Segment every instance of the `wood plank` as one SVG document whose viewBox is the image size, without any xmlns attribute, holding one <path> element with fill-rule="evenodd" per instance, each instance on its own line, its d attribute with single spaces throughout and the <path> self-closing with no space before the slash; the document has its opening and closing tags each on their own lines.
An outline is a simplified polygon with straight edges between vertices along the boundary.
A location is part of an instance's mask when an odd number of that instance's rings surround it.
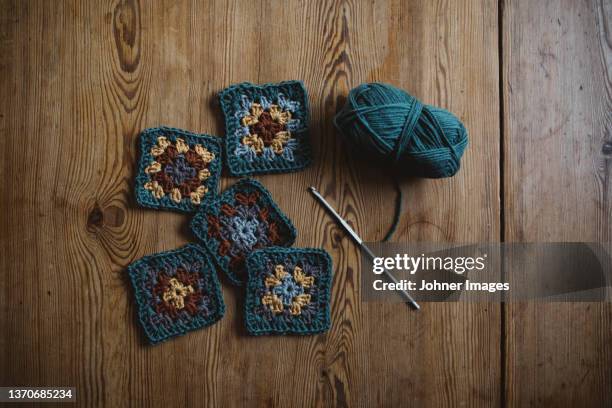
<svg viewBox="0 0 612 408">
<path fill-rule="evenodd" d="M 315 184 L 368 241 L 381 239 L 392 215 L 393 191 L 383 174 L 354 159 L 334 131 L 330 121 L 350 88 L 364 81 L 384 80 L 407 89 L 426 102 L 454 110 L 468 126 L 471 139 L 461 173 L 451 180 L 411 181 L 404 186 L 407 210 L 396 241 L 496 241 L 499 236 L 499 122 L 497 4 L 493 1 L 432 2 L 385 0 L 371 2 L 309 1 L 165 1 L 59 2 L 2 0 L 0 46 L 3 52 L 0 110 L 3 139 L 0 195 L 2 268 L 0 382 L 6 385 L 76 385 L 82 405 L 153 405 L 388 406 L 495 405 L 501 400 L 500 307 L 496 305 L 426 304 L 423 313 L 412 313 L 403 305 L 362 304 L 360 297 L 360 262 L 357 250 L 304 190 Z M 156 347 L 147 347 L 135 322 L 132 294 L 125 278 L 125 266 L 142 255 L 173 248 L 191 240 L 185 216 L 139 209 L 131 198 L 137 135 L 142 128 L 163 124 L 216 134 L 223 134 L 215 92 L 238 81 L 267 82 L 293 78 L 304 79 L 310 94 L 316 164 L 302 173 L 259 177 L 300 230 L 297 246 L 322 246 L 332 253 L 336 267 L 332 304 L 333 327 L 325 336 L 248 338 L 241 324 L 242 292 L 225 284 L 226 317 L 216 325 Z"/>
<path fill-rule="evenodd" d="M 598 0 L 577 2 L 572 0 L 530 1 L 507 1 L 503 11 L 504 142 L 505 237 L 509 241 L 538 242 L 557 241 L 610 242 L 612 207 L 608 193 L 610 184 L 608 157 L 602 155 L 602 145 L 612 137 L 611 31 L 612 9 L 610 1 Z M 608 304 L 560 304 L 520 303 L 507 306 L 506 385 L 508 406 L 544 405 L 549 406 L 612 406 L 612 305 Z"/>
</svg>

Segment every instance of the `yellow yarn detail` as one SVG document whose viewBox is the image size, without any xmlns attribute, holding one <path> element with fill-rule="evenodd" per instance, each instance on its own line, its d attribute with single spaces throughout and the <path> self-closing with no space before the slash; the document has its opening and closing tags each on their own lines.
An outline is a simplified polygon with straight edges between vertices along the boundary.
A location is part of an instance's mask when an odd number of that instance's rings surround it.
<svg viewBox="0 0 612 408">
<path fill-rule="evenodd" d="M 173 188 L 175 189 L 172 189 L 170 196 L 173 201 L 177 203 L 180 203 L 182 196 L 179 189 L 177 188 Z"/>
<path fill-rule="evenodd" d="M 199 186 L 196 190 L 196 191 L 190 193 L 190 199 L 193 204 L 198 205 L 201 203 L 201 200 L 206 193 L 208 192 L 208 188 L 205 186 Z"/>
<path fill-rule="evenodd" d="M 158 145 L 160 148 L 165 150 L 170 144 L 170 143 L 166 137 L 162 136 L 161 136 L 157 138 L 157 141 Z"/>
<path fill-rule="evenodd" d="M 210 163 L 215 157 L 214 153 L 211 152 L 199 144 L 198 143 L 195 147 L 195 151 L 202 159 L 206 164 Z"/>
<path fill-rule="evenodd" d="M 269 111 L 272 119 L 281 124 L 286 125 L 291 119 L 291 113 L 288 111 L 284 111 L 277 105 L 271 105 Z"/>
<path fill-rule="evenodd" d="M 298 266 L 297 265 L 294 269 L 293 276 L 295 281 L 302 286 L 302 287 L 307 288 L 311 287 L 314 283 L 314 277 L 310 276 L 306 276 L 302 269 Z"/>
<path fill-rule="evenodd" d="M 149 166 L 145 168 L 145 173 L 150 174 L 159 172 L 162 168 L 160 163 L 155 161 L 153 161 Z"/>
<path fill-rule="evenodd" d="M 150 151 L 152 156 L 156 157 L 161 155 L 164 153 L 165 149 L 158 146 L 153 146 Z"/>
<path fill-rule="evenodd" d="M 306 305 L 310 303 L 311 297 L 311 295 L 307 294 L 302 294 L 295 297 L 294 297 L 290 310 L 292 315 L 297 315 L 301 314 L 301 308 Z"/>
<path fill-rule="evenodd" d="M 283 131 L 276 133 L 271 145 L 272 150 L 277 154 L 283 154 L 284 144 L 286 144 L 290 138 L 290 132 L 286 131 Z"/>
<path fill-rule="evenodd" d="M 163 198 L 165 194 L 162 187 L 161 186 L 157 181 L 151 181 L 153 182 L 149 182 L 145 183 L 144 188 L 147 190 L 151 191 L 153 196 L 157 199 L 159 199 Z"/>
<path fill-rule="evenodd" d="M 268 275 L 265 280 L 265 283 L 266 287 L 272 287 L 281 284 L 281 280 L 288 274 L 284 269 L 284 265 L 276 265 L 275 268 L 275 274 L 273 275 Z"/>
<path fill-rule="evenodd" d="M 264 110 L 260 103 L 253 103 L 250 110 L 253 117 L 258 118 L 262 114 Z"/>
<path fill-rule="evenodd" d="M 251 114 L 243 117 L 241 121 L 242 125 L 246 127 L 256 124 L 258 121 L 259 117 L 263 112 L 264 111 L 261 105 L 257 103 L 253 103 L 251 106 L 250 111 Z"/>
<path fill-rule="evenodd" d="M 208 192 L 208 188 L 205 186 L 202 185 L 198 187 L 195 192 L 201 197 L 202 197 Z"/>
<path fill-rule="evenodd" d="M 204 181 L 209 178 L 211 174 L 209 169 L 203 169 L 198 172 L 198 176 L 199 180 Z"/>
<path fill-rule="evenodd" d="M 275 274 L 277 278 L 281 279 L 285 277 L 288 273 L 285 270 L 283 265 L 276 265 L 275 268 Z"/>
<path fill-rule="evenodd" d="M 262 299 L 262 304 L 266 306 L 269 306 L 270 310 L 275 313 L 282 313 L 283 309 L 283 305 L 281 299 L 275 295 L 273 294 L 266 294 Z"/>
<path fill-rule="evenodd" d="M 267 276 L 265 280 L 265 286 L 268 287 L 273 287 L 280 284 L 282 282 L 275 276 Z"/>
<path fill-rule="evenodd" d="M 175 145 L 178 152 L 179 153 L 183 154 L 190 150 L 188 144 L 186 144 L 184 140 L 180 138 L 177 138 L 176 141 Z"/>
<path fill-rule="evenodd" d="M 190 198 L 191 202 L 195 205 L 199 205 L 201 203 L 201 199 L 199 195 L 195 192 L 191 192 L 190 194 Z"/>
<path fill-rule="evenodd" d="M 252 115 L 246 115 L 248 116 L 244 116 L 241 121 L 243 126 L 247 127 L 255 124 L 258 123 L 258 117 L 259 115 L 256 116 Z"/>
<path fill-rule="evenodd" d="M 179 281 L 175 278 L 171 278 L 169 281 L 170 287 L 164 292 L 162 297 L 164 301 L 170 304 L 177 309 L 182 309 L 185 307 L 184 300 L 185 297 L 195 291 L 191 285 L 185 285 Z"/>
<path fill-rule="evenodd" d="M 253 148 L 258 154 L 263 152 L 264 147 L 264 143 L 262 139 L 257 135 L 247 135 L 242 139 L 242 143 L 245 145 L 253 147 Z"/>
</svg>

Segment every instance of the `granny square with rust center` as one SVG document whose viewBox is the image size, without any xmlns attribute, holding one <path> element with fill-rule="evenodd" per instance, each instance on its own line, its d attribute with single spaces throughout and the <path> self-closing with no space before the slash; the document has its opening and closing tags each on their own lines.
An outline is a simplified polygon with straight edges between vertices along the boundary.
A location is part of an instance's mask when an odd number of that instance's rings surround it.
<svg viewBox="0 0 612 408">
<path fill-rule="evenodd" d="M 301 81 L 288 81 L 275 84 L 256 85 L 248 83 L 235 84 L 219 93 L 221 107 L 225 117 L 226 137 L 226 160 L 230 173 L 235 176 L 296 171 L 304 168 L 310 164 L 312 160 L 308 129 L 308 101 L 306 91 Z"/>
</svg>

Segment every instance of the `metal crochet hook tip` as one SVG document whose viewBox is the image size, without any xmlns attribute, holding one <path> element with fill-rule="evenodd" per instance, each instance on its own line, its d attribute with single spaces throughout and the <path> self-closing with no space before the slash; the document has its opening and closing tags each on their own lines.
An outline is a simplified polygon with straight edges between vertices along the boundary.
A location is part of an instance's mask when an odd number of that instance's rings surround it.
<svg viewBox="0 0 612 408">
<path fill-rule="evenodd" d="M 308 189 L 313 195 L 342 227 L 355 242 L 365 253 L 370 259 L 374 259 L 376 257 L 369 247 L 364 244 L 362 239 L 358 235 L 350 226 L 334 209 L 312 185 Z M 403 290 L 400 292 L 405 301 L 416 310 L 420 310 L 420 306 L 407 291 Z M 382 271 L 388 279 L 397 284 L 398 282 L 396 278 L 391 273 L 386 270 Z"/>
</svg>

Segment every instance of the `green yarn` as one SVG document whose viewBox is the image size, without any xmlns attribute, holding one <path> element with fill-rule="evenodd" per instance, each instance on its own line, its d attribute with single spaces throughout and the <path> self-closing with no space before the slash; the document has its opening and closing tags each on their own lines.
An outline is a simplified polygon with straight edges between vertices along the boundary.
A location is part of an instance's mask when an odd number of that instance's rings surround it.
<svg viewBox="0 0 612 408">
<path fill-rule="evenodd" d="M 381 83 L 362 84 L 351 90 L 346 103 L 334 118 L 334 124 L 353 148 L 367 158 L 392 168 L 396 177 L 403 175 L 430 178 L 441 178 L 453 176 L 460 169 L 460 160 L 468 143 L 468 136 L 465 127 L 457 117 L 446 110 L 429 105 L 425 105 L 405 91 L 390 85 Z M 401 205 L 397 204 L 393 225 L 384 240 L 390 239 L 397 226 L 401 215 Z M 401 192 L 398 185 L 398 203 L 401 203 Z"/>
</svg>

